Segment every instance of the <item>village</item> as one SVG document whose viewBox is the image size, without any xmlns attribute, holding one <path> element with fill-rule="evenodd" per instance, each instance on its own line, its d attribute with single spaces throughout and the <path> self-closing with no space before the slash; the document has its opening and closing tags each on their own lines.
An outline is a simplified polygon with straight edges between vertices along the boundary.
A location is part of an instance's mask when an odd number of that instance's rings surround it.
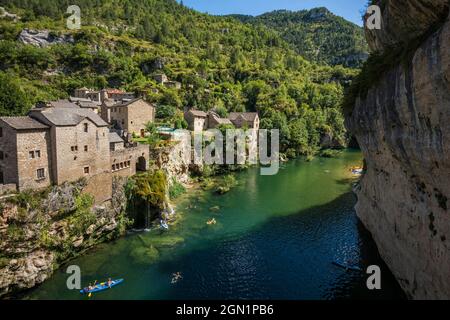
<svg viewBox="0 0 450 320">
<path fill-rule="evenodd" d="M 114 176 L 129 177 L 148 169 L 151 155 L 151 147 L 147 144 L 136 142 L 137 138 L 146 138 L 146 125 L 156 122 L 156 106 L 136 94 L 116 89 L 93 90 L 86 88 L 78 88 L 69 99 L 37 103 L 25 117 L 0 117 L 0 194 L 19 192 L 29 189 L 36 190 L 85 178 L 88 184 L 85 191 L 93 195 L 98 205 L 112 199 L 112 181 Z M 259 129 L 259 118 L 257 113 L 230 113 L 227 118 L 222 118 L 213 111 L 207 112 L 191 109 L 185 111 L 184 116 L 190 131 L 197 133 L 224 125 L 251 130 L 255 136 Z M 163 75 L 158 77 L 162 83 L 177 87 L 182 84 L 168 81 L 167 77 Z"/>
</svg>

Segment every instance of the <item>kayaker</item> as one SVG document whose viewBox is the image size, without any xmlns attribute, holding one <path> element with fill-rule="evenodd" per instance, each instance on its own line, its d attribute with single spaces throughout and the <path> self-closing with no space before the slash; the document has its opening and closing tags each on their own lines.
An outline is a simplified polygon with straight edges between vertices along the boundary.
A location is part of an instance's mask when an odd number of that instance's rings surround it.
<svg viewBox="0 0 450 320">
<path fill-rule="evenodd" d="M 107 284 L 110 289 L 113 283 L 112 279 L 110 278 L 108 278 Z"/>
</svg>

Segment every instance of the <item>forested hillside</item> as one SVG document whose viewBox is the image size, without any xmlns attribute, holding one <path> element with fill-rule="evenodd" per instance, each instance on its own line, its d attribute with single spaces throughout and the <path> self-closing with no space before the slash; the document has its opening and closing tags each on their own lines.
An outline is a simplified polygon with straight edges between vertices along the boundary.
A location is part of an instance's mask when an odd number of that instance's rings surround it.
<svg viewBox="0 0 450 320">
<path fill-rule="evenodd" d="M 325 8 L 317 8 L 310 10 L 304 10 L 295 12 L 283 10 L 271 12 L 255 17 L 240 15 L 232 15 L 243 22 L 250 23 L 254 25 L 264 25 L 270 28 L 278 31 L 282 38 L 292 45 L 296 50 L 300 54 L 311 61 L 315 61 L 319 63 L 327 63 L 333 65 L 343 65 L 349 67 L 360 67 L 368 56 L 368 48 L 364 37 L 364 33 L 362 28 L 342 18 L 335 15 Z"/>
<path fill-rule="evenodd" d="M 145 94 L 148 100 L 157 104 L 165 116 L 176 122 L 185 107 L 207 110 L 214 108 L 222 114 L 232 111 L 260 111 L 263 128 L 280 128 L 284 152 L 292 156 L 314 153 L 331 140 L 344 145 L 346 136 L 341 109 L 344 88 L 356 73 L 354 69 L 347 69 L 341 66 L 328 66 L 309 62 L 301 56 L 275 31 L 266 26 L 241 23 L 234 18 L 209 16 L 187 8 L 172 0 L 0 0 L 0 6 L 20 17 L 16 22 L 8 18 L 0 19 L 0 115 L 23 115 L 37 101 L 67 97 L 75 88 L 85 86 L 95 88 L 113 87 Z M 51 38 L 62 40 L 42 47 L 25 44 L 17 39 L 25 28 L 36 30 L 50 30 Z M 66 8 L 74 3 L 81 7 L 82 29 L 74 31 L 66 29 Z M 153 79 L 152 75 L 164 72 L 170 79 L 183 83 L 180 90 L 159 85 Z"/>
</svg>

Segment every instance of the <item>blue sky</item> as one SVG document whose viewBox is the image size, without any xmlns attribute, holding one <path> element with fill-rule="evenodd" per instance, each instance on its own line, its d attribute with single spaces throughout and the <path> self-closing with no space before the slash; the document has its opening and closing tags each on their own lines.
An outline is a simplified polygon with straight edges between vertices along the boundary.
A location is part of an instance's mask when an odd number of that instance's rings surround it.
<svg viewBox="0 0 450 320">
<path fill-rule="evenodd" d="M 357 24 L 362 25 L 361 16 L 361 12 L 365 6 L 368 0 L 183 0 L 184 4 L 189 7 L 202 12 L 219 15 L 235 13 L 253 15 L 258 15 L 266 12 L 280 9 L 295 10 L 310 9 L 316 7 L 326 7 L 335 14 L 343 17 Z"/>
</svg>

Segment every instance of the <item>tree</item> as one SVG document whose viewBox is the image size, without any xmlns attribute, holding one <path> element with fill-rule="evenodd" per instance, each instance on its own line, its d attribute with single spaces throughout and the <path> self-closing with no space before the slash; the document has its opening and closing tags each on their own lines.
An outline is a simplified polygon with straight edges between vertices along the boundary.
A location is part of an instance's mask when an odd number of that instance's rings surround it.
<svg viewBox="0 0 450 320">
<path fill-rule="evenodd" d="M 14 116 L 25 115 L 33 103 L 31 98 L 22 88 L 20 81 L 20 79 L 13 75 L 0 72 L 0 116 Z"/>
</svg>

